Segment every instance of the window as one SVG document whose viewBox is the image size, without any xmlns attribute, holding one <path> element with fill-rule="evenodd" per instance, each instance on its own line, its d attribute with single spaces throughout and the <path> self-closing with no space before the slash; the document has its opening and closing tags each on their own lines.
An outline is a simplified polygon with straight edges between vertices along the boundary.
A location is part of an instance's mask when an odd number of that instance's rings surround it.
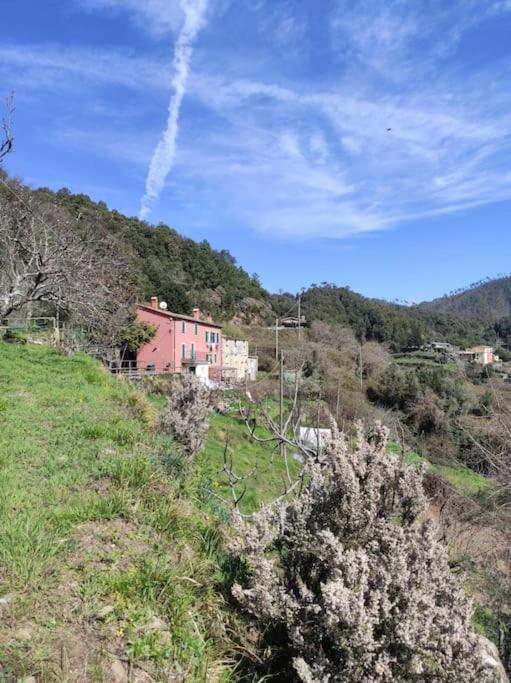
<svg viewBox="0 0 511 683">
<path fill-rule="evenodd" d="M 195 345 L 193 342 L 191 345 L 191 350 L 190 355 L 193 360 L 195 357 Z"/>
<path fill-rule="evenodd" d="M 182 321 L 181 326 L 181 330 L 183 334 L 186 333 L 186 322 L 184 321 Z"/>
<path fill-rule="evenodd" d="M 194 327 L 195 329 L 194 328 L 194 333 L 197 337 L 198 333 L 198 323 L 195 323 Z"/>
<path fill-rule="evenodd" d="M 181 354 L 182 359 L 185 359 L 186 357 L 186 344 L 183 343 L 182 346 L 182 356 Z"/>
<path fill-rule="evenodd" d="M 212 361 L 212 357 L 211 354 L 206 354 L 206 361 L 210 363 Z"/>
<path fill-rule="evenodd" d="M 214 362 L 216 365 L 217 361 L 217 354 L 215 354 L 214 357 Z"/>
<path fill-rule="evenodd" d="M 209 331 L 206 331 L 205 333 L 206 343 L 209 343 L 210 340 L 210 336 Z"/>
</svg>

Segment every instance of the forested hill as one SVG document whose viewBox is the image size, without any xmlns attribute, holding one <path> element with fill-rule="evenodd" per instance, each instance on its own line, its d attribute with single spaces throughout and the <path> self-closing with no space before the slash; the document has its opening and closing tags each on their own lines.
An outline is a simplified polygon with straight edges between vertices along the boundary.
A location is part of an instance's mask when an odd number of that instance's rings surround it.
<svg viewBox="0 0 511 683">
<path fill-rule="evenodd" d="M 257 276 L 249 274 L 236 264 L 235 258 L 226 250 L 217 251 L 206 241 L 198 242 L 182 236 L 175 230 L 164 224 L 153 227 L 133 217 L 127 217 L 115 210 L 109 210 L 104 202 L 94 202 L 85 194 L 73 194 L 65 188 L 56 192 L 43 188 L 35 191 L 38 195 L 65 207 L 82 222 L 86 221 L 111 233 L 132 258 L 135 278 L 140 297 L 147 300 L 154 294 L 167 302 L 170 310 L 190 314 L 194 305 L 210 312 L 219 320 L 227 320 L 237 315 L 247 322 L 269 310 L 269 296 L 259 283 Z"/>
<path fill-rule="evenodd" d="M 309 323 L 315 320 L 351 327 L 358 338 L 392 343 L 397 347 L 421 345 L 434 339 L 444 339 L 460 345 L 469 345 L 490 338 L 492 333 L 484 322 L 439 312 L 418 306 L 403 306 L 380 300 L 367 298 L 350 290 L 346 287 L 338 287 L 332 284 L 323 284 L 319 286 L 312 285 L 309 289 L 302 293 L 301 300 L 302 311 Z M 294 315 L 296 315 L 296 299 L 294 295 L 284 293 L 272 297 L 273 305 L 278 315 L 283 315 L 294 306 Z"/>
<path fill-rule="evenodd" d="M 507 316 L 511 315 L 511 277 L 502 277 L 473 286 L 463 291 L 448 295 L 420 305 L 423 310 L 433 311 L 483 321 L 489 324 Z"/>
<path fill-rule="evenodd" d="M 190 314 L 194 305 L 210 312 L 220 321 L 235 320 L 244 323 L 269 324 L 277 316 L 282 317 L 297 301 L 296 295 L 284 294 L 271 296 L 261 285 L 257 276 L 248 274 L 227 250 L 214 250 L 207 241 L 197 242 L 182 235 L 163 223 L 155 227 L 134 217 L 127 217 L 115 210 L 109 210 L 104 202 L 94 202 L 87 195 L 71 193 L 67 188 L 56 192 L 42 188 L 33 192 L 40 198 L 64 207 L 91 231 L 97 230 L 114 238 L 115 247 L 124 251 L 129 257 L 139 298 L 148 300 L 154 294 L 166 301 L 170 310 Z M 452 296 L 416 306 L 403 306 L 380 300 L 367 298 L 344 287 L 338 287 L 332 284 L 313 285 L 302 294 L 302 311 L 310 323 L 316 320 L 351 327 L 359 338 L 391 343 L 396 347 L 421 345 L 433 339 L 444 339 L 464 346 L 494 338 L 493 322 L 511 312 L 511 278 L 503 278 Z"/>
</svg>

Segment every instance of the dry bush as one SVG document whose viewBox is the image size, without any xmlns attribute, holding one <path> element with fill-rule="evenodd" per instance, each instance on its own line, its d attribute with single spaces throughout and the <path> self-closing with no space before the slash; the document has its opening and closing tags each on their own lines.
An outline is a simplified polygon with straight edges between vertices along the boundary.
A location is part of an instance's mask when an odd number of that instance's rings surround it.
<svg viewBox="0 0 511 683">
<path fill-rule="evenodd" d="M 194 375 L 186 374 L 181 377 L 179 382 L 173 384 L 172 389 L 167 399 L 166 409 L 161 419 L 161 428 L 175 438 L 188 456 L 192 456 L 203 447 L 208 427 L 208 416 L 210 408 L 210 391 Z"/>
<path fill-rule="evenodd" d="M 315 342 L 328 345 L 338 350 L 353 353 L 358 353 L 358 343 L 351 328 L 334 325 L 318 320 L 312 322 L 310 329 L 310 337 Z"/>
<path fill-rule="evenodd" d="M 362 359 L 364 374 L 366 378 L 374 378 L 380 376 L 391 363 L 391 355 L 385 346 L 376 342 L 365 342 L 362 347 Z"/>
<path fill-rule="evenodd" d="M 233 587 L 233 595 L 264 633 L 265 649 L 261 648 L 262 662 L 280 680 L 300 680 L 306 683 L 340 682 L 363 683 L 394 681 L 475 682 L 496 680 L 494 668 L 486 670 L 477 636 L 471 631 L 471 607 L 448 567 L 446 553 L 436 540 L 433 524 L 423 521 L 424 499 L 421 470 L 405 466 L 386 452 L 387 430 L 377 423 L 367 439 L 359 428 L 356 449 L 350 448 L 348 439 L 336 432 L 331 444 L 318 459 L 307 462 L 304 491 L 290 502 L 283 500 L 258 512 L 251 521 L 235 516 L 236 539 L 231 544 L 236 555 L 245 563 L 245 579 Z M 265 659 L 264 652 L 274 655 Z"/>
<path fill-rule="evenodd" d="M 261 380 L 248 386 L 248 390 L 252 401 L 259 404 L 263 402 L 267 399 L 275 399 L 278 393 L 278 381 L 267 378 L 269 379 Z"/>
<path fill-rule="evenodd" d="M 426 435 L 443 433 L 447 427 L 447 418 L 444 412 L 440 409 L 434 392 L 430 389 L 426 387 L 422 400 L 413 407 L 410 413 L 410 419 L 414 425 L 417 433 Z"/>
</svg>

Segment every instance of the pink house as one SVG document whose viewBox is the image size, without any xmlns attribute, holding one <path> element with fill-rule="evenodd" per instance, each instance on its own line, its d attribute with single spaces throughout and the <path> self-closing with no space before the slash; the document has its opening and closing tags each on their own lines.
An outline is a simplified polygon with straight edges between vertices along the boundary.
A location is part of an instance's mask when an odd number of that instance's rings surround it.
<svg viewBox="0 0 511 683">
<path fill-rule="evenodd" d="M 138 349 L 136 359 L 138 368 L 143 369 L 174 373 L 191 372 L 205 379 L 212 379 L 221 373 L 222 363 L 222 327 L 212 321 L 209 315 L 206 320 L 202 320 L 200 311 L 197 307 L 190 316 L 168 312 L 164 303 L 159 303 L 157 297 L 152 297 L 150 305 L 142 304 L 137 306 L 137 319 L 158 327 L 155 337 L 150 342 Z"/>
</svg>

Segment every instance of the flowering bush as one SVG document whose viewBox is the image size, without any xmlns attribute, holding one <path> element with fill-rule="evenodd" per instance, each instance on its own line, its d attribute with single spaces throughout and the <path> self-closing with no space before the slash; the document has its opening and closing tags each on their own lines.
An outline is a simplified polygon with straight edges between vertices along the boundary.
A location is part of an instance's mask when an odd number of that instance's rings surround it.
<svg viewBox="0 0 511 683">
<path fill-rule="evenodd" d="M 444 550 L 435 539 L 433 526 L 423 519 L 424 499 L 421 470 L 403 465 L 386 451 L 387 430 L 377 423 L 366 439 L 360 427 L 355 449 L 333 427 L 333 440 L 320 456 L 306 464 L 306 484 L 302 493 L 290 502 L 282 501 L 257 513 L 251 522 L 236 514 L 235 523 L 237 534 L 231 545 L 234 553 L 245 562 L 246 578 L 233 587 L 233 595 L 259 625 L 274 658 L 279 660 L 278 680 L 299 680 L 305 683 L 344 681 L 352 683 L 395 681 L 462 682 L 495 680 L 492 671 L 484 669 L 479 643 L 470 626 L 470 605 L 450 571 Z"/>
<path fill-rule="evenodd" d="M 179 382 L 173 384 L 168 397 L 166 409 L 161 420 L 161 426 L 163 430 L 171 434 L 182 447 L 188 456 L 192 456 L 203 447 L 208 425 L 208 416 L 210 408 L 210 391 L 194 375 L 186 374 L 181 377 Z"/>
</svg>

